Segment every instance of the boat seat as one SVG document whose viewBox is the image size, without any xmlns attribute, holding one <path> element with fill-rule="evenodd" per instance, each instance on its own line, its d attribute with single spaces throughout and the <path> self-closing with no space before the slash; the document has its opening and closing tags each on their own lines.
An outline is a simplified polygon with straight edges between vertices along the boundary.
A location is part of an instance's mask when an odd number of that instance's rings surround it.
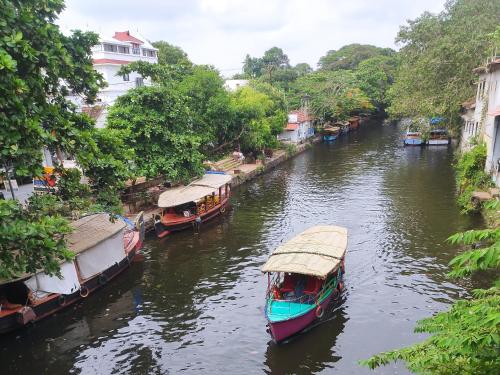
<svg viewBox="0 0 500 375">
<path fill-rule="evenodd" d="M 286 293 L 294 291 L 295 287 L 295 280 L 296 282 L 294 275 L 290 274 L 285 274 L 283 284 L 280 289 L 282 293 Z"/>
<path fill-rule="evenodd" d="M 304 294 L 312 295 L 316 295 L 321 287 L 322 281 L 314 277 L 308 277 L 306 286 L 304 290 Z"/>
</svg>

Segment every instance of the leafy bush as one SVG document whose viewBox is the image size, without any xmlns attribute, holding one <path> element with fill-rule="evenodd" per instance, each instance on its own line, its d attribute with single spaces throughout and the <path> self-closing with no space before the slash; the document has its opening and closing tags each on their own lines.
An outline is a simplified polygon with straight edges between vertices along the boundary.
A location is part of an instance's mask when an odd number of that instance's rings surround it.
<svg viewBox="0 0 500 375">
<path fill-rule="evenodd" d="M 477 189 L 483 189 L 491 186 L 492 182 L 488 174 L 484 171 L 487 152 L 485 144 L 475 145 L 470 151 L 461 154 L 455 166 L 457 183 L 459 196 L 457 200 L 459 205 L 464 213 L 468 213 L 477 209 L 473 205 L 471 201 L 473 191 Z"/>
<path fill-rule="evenodd" d="M 63 236 L 72 231 L 67 220 L 56 212 L 52 212 L 52 217 L 46 214 L 51 210 L 58 210 L 58 197 L 45 196 L 32 199 L 33 204 L 23 207 L 19 202 L 11 200 L 0 200 L 0 279 L 9 279 L 17 277 L 25 273 L 31 273 L 41 270 L 51 275 L 60 275 L 59 262 L 73 258 L 73 253 L 68 250 Z"/>
</svg>

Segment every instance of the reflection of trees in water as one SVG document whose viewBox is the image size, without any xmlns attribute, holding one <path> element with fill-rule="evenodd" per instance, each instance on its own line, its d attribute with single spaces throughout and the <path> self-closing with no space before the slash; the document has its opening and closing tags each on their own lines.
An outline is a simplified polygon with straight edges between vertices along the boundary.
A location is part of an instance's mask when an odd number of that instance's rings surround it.
<svg viewBox="0 0 500 375">
<path fill-rule="evenodd" d="M 445 275 L 447 271 L 447 264 L 457 251 L 455 246 L 451 246 L 445 242 L 447 237 L 455 232 L 464 230 L 478 224 L 474 219 L 460 215 L 455 199 L 453 170 L 450 166 L 453 160 L 452 148 L 435 146 L 437 147 L 407 147 L 401 150 L 398 156 L 393 162 L 391 167 L 386 169 L 383 181 L 383 189 L 387 202 L 385 217 L 387 228 L 385 237 L 380 245 L 393 262 L 402 268 L 402 274 L 424 273 L 440 284 L 445 281 Z"/>
<path fill-rule="evenodd" d="M 265 364 L 267 373 L 274 374 L 307 374 L 319 372 L 327 367 L 332 367 L 333 364 L 342 358 L 336 355 L 334 350 L 337 338 L 343 331 L 347 320 L 346 315 L 342 306 L 331 304 L 328 312 L 321 323 L 289 340 L 289 341 L 280 345 L 270 341 L 267 348 Z"/>
</svg>

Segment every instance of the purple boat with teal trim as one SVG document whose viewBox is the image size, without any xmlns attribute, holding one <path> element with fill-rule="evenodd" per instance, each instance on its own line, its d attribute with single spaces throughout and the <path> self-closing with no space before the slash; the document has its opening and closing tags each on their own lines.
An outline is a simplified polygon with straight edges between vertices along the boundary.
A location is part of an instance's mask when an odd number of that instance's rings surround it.
<svg viewBox="0 0 500 375">
<path fill-rule="evenodd" d="M 268 274 L 268 283 L 265 312 L 271 335 L 276 342 L 280 342 L 303 330 L 322 317 L 331 301 L 337 299 L 343 289 L 344 259 L 347 246 L 347 229 L 336 226 L 315 226 L 305 231 L 283 245 L 279 246 L 272 254 L 261 271 Z"/>
</svg>

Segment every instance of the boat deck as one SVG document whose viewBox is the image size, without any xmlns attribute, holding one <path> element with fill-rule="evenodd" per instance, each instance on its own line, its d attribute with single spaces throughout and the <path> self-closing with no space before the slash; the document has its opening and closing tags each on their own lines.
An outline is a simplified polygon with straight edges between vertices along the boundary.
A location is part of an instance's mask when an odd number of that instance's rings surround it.
<svg viewBox="0 0 500 375">
<path fill-rule="evenodd" d="M 290 319 L 304 314 L 309 311 L 315 306 L 314 304 L 302 303 L 295 302 L 284 300 L 273 300 L 268 304 L 266 313 L 268 318 L 270 322 L 277 322 Z"/>
</svg>

